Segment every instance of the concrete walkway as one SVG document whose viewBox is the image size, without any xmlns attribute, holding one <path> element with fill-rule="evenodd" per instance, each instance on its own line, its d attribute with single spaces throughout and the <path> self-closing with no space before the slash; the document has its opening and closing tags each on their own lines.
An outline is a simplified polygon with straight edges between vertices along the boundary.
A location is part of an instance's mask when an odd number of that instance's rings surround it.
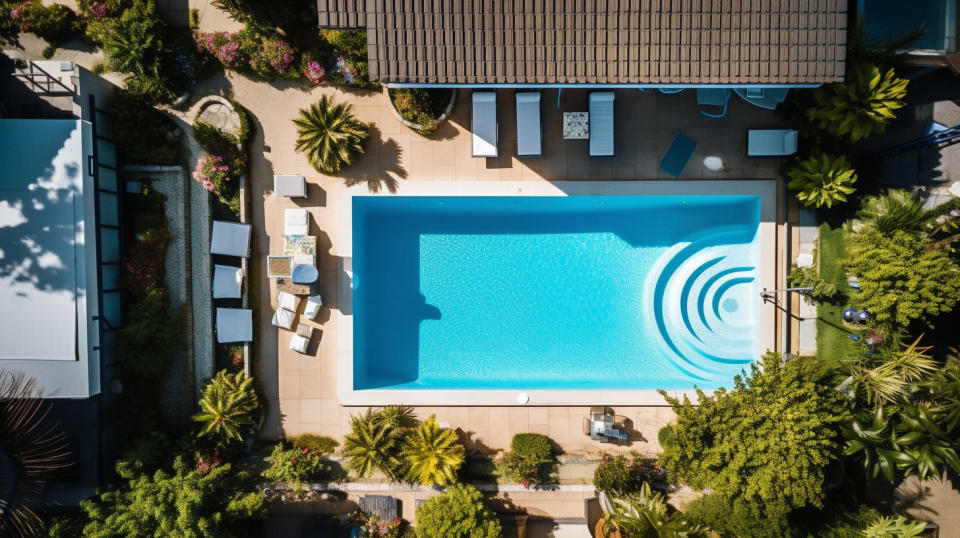
<svg viewBox="0 0 960 538">
<path fill-rule="evenodd" d="M 815 211 L 810 209 L 800 209 L 798 216 L 799 254 L 795 264 L 800 268 L 811 267 L 819 268 L 819 259 L 816 253 L 818 246 L 818 230 Z M 799 341 L 798 354 L 802 356 L 811 356 L 817 354 L 817 309 L 816 304 L 801 296 L 799 300 Z"/>
</svg>

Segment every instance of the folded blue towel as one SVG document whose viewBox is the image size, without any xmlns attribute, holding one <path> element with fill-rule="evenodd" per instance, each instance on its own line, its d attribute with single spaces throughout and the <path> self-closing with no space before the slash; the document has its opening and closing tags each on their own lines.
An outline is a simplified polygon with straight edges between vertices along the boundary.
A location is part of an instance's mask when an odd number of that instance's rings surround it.
<svg viewBox="0 0 960 538">
<path fill-rule="evenodd" d="M 662 170 L 675 178 L 678 178 L 693 155 L 697 147 L 697 142 L 683 134 L 678 132 L 674 138 L 660 162 L 659 166 Z"/>
</svg>

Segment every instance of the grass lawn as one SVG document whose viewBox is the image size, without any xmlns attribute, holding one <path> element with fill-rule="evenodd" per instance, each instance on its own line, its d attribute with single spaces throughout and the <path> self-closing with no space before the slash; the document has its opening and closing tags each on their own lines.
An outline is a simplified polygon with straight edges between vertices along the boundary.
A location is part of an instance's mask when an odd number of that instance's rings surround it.
<svg viewBox="0 0 960 538">
<path fill-rule="evenodd" d="M 821 277 L 831 283 L 848 296 L 848 300 L 842 305 L 817 304 L 817 345 L 818 355 L 823 359 L 842 360 L 855 358 L 857 348 L 848 337 L 851 332 L 842 326 L 842 313 L 856 290 L 849 287 L 846 274 L 839 266 L 839 260 L 845 256 L 846 232 L 840 227 L 833 228 L 827 223 L 822 223 L 819 227 L 819 241 L 818 258 Z"/>
</svg>

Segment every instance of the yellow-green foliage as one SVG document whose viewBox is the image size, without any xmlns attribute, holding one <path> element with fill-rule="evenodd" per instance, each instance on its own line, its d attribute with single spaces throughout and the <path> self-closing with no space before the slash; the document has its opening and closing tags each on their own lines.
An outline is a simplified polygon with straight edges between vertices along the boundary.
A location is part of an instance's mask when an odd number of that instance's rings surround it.
<svg viewBox="0 0 960 538">
<path fill-rule="evenodd" d="M 687 482 L 694 488 L 712 488 L 716 494 L 735 501 L 772 530 L 785 525 L 787 516 L 792 510 L 808 506 L 822 506 L 823 495 L 824 468 L 839 455 L 838 428 L 850 419 L 843 397 L 827 383 L 821 382 L 827 374 L 814 359 L 796 359 L 781 367 L 779 354 L 768 352 L 762 359 L 762 369 L 754 366 L 748 377 L 737 376 L 733 390 L 719 390 L 709 397 L 698 390 L 699 404 L 695 405 L 685 397 L 682 402 L 661 392 L 678 416 L 660 459 L 673 483 Z"/>
<path fill-rule="evenodd" d="M 874 228 L 866 228 L 854 235 L 848 252 L 850 256 L 841 262 L 845 270 L 858 276 L 860 283 L 859 306 L 866 309 L 878 322 L 891 322 L 905 327 L 913 320 L 919 320 L 929 325 L 934 317 L 952 310 L 960 298 L 960 270 L 950 259 L 946 250 L 928 239 L 920 238 L 903 231 L 897 231 L 890 235 L 884 235 Z"/>
<path fill-rule="evenodd" d="M 831 207 L 834 201 L 843 202 L 847 200 L 846 195 L 853 193 L 855 189 L 851 186 L 857 181 L 857 175 L 844 156 L 834 157 L 820 152 L 796 163 L 786 174 L 788 178 L 788 188 L 796 193 L 797 199 L 809 207 L 820 207 L 824 205 Z"/>
<path fill-rule="evenodd" d="M 817 105 L 806 110 L 807 118 L 817 123 L 820 129 L 824 129 L 835 136 L 846 138 L 855 143 L 875 132 L 883 132 L 890 121 L 896 117 L 894 111 L 905 106 L 908 80 L 897 77 L 893 69 L 882 72 L 876 65 L 869 63 L 860 63 L 851 68 L 846 82 L 834 84 L 815 90 L 814 97 Z"/>
<path fill-rule="evenodd" d="M 416 428 L 410 431 L 406 435 L 401 453 L 403 457 L 406 470 L 406 478 L 411 482 L 429 486 L 442 486 L 456 482 L 456 474 L 464 461 L 465 448 L 459 443 L 458 437 L 454 429 L 440 429 L 435 417 L 431 415 Z"/>
</svg>

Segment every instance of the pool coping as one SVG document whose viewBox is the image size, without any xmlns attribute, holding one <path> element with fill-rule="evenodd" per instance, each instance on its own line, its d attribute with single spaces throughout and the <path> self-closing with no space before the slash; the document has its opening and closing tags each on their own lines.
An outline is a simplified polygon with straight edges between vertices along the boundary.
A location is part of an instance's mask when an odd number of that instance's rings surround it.
<svg viewBox="0 0 960 538">
<path fill-rule="evenodd" d="M 352 243 L 352 196 L 557 196 L 694 195 L 755 195 L 761 198 L 761 215 L 758 229 L 759 259 L 757 270 L 758 288 L 763 289 L 776 289 L 777 180 L 671 180 L 667 181 L 569 181 L 547 182 L 512 181 L 402 181 L 395 192 L 370 193 L 365 184 L 352 186 L 340 185 L 337 190 L 337 248 L 335 254 L 339 259 L 338 304 L 341 315 L 338 323 L 337 366 L 338 399 L 343 406 L 375 406 L 402 403 L 407 405 L 446 406 L 570 406 L 603 405 L 662 406 L 667 404 L 656 390 L 614 390 L 579 389 L 575 390 L 433 389 L 420 390 L 400 389 L 374 389 L 354 390 L 353 385 Z M 758 343 L 760 353 L 775 349 L 777 305 L 758 299 Z M 679 398 L 687 396 L 696 401 L 696 390 L 667 390 L 668 395 Z"/>
</svg>

